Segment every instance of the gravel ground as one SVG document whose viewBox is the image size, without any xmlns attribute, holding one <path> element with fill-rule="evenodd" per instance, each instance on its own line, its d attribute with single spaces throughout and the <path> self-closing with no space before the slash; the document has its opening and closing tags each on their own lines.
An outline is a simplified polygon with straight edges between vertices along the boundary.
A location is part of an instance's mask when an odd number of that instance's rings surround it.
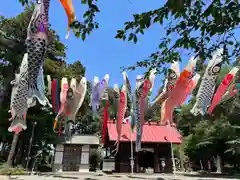
<svg viewBox="0 0 240 180">
<path fill-rule="evenodd" d="M 139 175 L 135 175 L 132 177 L 127 176 L 129 175 L 100 175 L 102 176 L 92 174 L 88 175 L 87 174 L 81 175 L 82 174 L 74 175 L 67 175 L 61 174 L 63 175 L 43 175 L 39 176 L 35 175 L 31 176 L 13 176 L 9 177 L 5 176 L 0 176 L 0 180 L 131 180 L 145 180 L 143 179 L 150 180 L 238 180 L 235 178 L 228 179 L 226 178 L 220 178 L 192 177 L 188 177 L 181 175 L 175 175 L 177 176 L 171 175 L 159 175 L 161 174 L 151 175 L 143 174 Z"/>
</svg>

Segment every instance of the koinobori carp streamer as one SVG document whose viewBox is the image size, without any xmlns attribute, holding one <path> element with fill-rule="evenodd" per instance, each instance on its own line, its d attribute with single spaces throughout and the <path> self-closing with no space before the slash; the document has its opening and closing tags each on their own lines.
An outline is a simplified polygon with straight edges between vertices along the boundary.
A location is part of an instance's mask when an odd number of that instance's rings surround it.
<svg viewBox="0 0 240 180">
<path fill-rule="evenodd" d="M 87 88 L 87 81 L 85 77 L 82 77 L 79 83 L 76 82 L 78 81 L 74 78 L 71 79 L 70 84 L 69 86 L 67 78 L 62 78 L 61 85 L 60 100 L 61 104 L 59 109 L 54 108 L 57 113 L 57 115 L 54 121 L 54 132 L 58 133 L 58 135 L 62 135 L 64 134 L 68 136 L 70 136 L 71 132 L 70 131 L 70 127 L 75 123 L 76 115 L 83 103 L 86 94 Z M 53 79 L 52 84 L 55 84 L 52 88 L 52 99 L 58 99 L 59 94 L 57 90 L 58 88 L 57 83 L 57 79 Z M 56 106 L 57 103 L 52 103 L 54 104 L 53 109 L 55 105 Z M 56 101 L 58 100 L 52 100 L 54 101 L 52 102 Z M 56 88 L 53 89 L 56 85 Z"/>
<path fill-rule="evenodd" d="M 68 27 L 67 34 L 65 38 L 68 39 L 70 31 L 70 26 L 76 19 L 74 8 L 72 2 L 72 0 L 60 0 L 61 3 L 64 8 L 65 11 L 68 19 Z"/>
<path fill-rule="evenodd" d="M 26 49 L 26 51 L 28 55 L 28 64 L 30 64 L 28 67 L 28 96 L 29 102 L 30 102 L 34 101 L 31 99 L 37 97 L 39 98 L 36 99 L 40 100 L 41 98 L 42 97 L 38 97 L 42 94 L 39 90 L 37 86 L 37 79 L 39 75 L 39 73 L 43 73 L 39 70 L 43 65 L 44 57 L 46 49 L 48 42 L 48 18 L 46 12 L 48 11 L 47 7 L 44 6 L 44 2 L 45 1 L 41 0 L 36 5 L 32 16 L 28 27 L 27 36 L 25 43 Z"/>
<path fill-rule="evenodd" d="M 189 82 L 182 98 L 182 100 L 181 100 L 179 105 L 183 104 L 189 95 L 191 95 L 192 92 L 195 88 L 198 83 L 199 79 L 200 79 L 200 75 L 196 73 L 194 76 Z"/>
<path fill-rule="evenodd" d="M 135 91 L 136 99 L 136 107 L 135 111 L 136 123 L 136 146 L 137 150 L 141 148 L 141 144 L 140 146 L 141 140 L 141 128 L 140 111 L 140 99 L 142 91 L 143 84 L 144 82 L 144 78 L 140 76 L 137 76 L 136 85 L 136 93 Z M 138 144 L 138 148 L 137 146 Z"/>
<path fill-rule="evenodd" d="M 73 121 L 74 123 L 75 121 L 76 115 L 82 105 L 86 95 L 87 89 L 87 81 L 85 77 L 82 77 L 78 85 L 77 86 L 76 79 L 74 78 L 72 79 L 70 84 L 70 88 L 72 96 L 70 95 L 68 95 L 67 102 L 66 102 L 69 107 L 69 111 L 67 112 L 68 118 L 68 119 Z"/>
<path fill-rule="evenodd" d="M 161 124 L 173 123 L 173 119 L 172 118 L 175 107 L 179 106 L 183 101 L 185 101 L 186 96 L 186 92 L 188 85 L 189 82 L 192 77 L 194 68 L 196 64 L 196 59 L 192 58 L 191 58 L 188 63 L 188 64 L 180 75 L 176 83 L 176 85 L 172 90 L 169 95 L 169 96 L 163 103 L 161 109 Z"/>
<path fill-rule="evenodd" d="M 100 101 L 99 103 L 100 99 L 99 84 L 99 78 L 96 76 L 95 76 L 93 81 L 91 85 L 91 103 L 93 114 L 93 118 L 94 116 L 95 115 L 97 111 L 97 106 L 98 108 Z"/>
<path fill-rule="evenodd" d="M 136 122 L 137 116 L 136 112 L 137 112 L 139 108 L 139 103 L 137 102 L 139 102 L 137 97 L 138 92 L 139 88 L 138 90 L 139 84 L 143 83 L 142 82 L 141 78 L 140 81 L 137 77 L 136 80 L 135 89 L 132 95 L 131 107 L 130 112 L 130 117 L 129 117 L 131 128 L 132 133 L 134 130 L 134 129 Z"/>
<path fill-rule="evenodd" d="M 102 141 L 103 145 L 105 143 L 105 139 L 107 128 L 107 124 L 109 117 L 108 111 L 109 107 L 108 94 L 108 88 L 109 78 L 110 78 L 109 74 L 106 74 L 101 82 L 99 86 L 99 91 L 100 99 L 102 103 L 103 107 L 103 116 L 102 133 Z"/>
<path fill-rule="evenodd" d="M 15 79 L 11 83 L 13 86 L 12 90 L 10 106 L 11 118 L 12 122 L 9 128 L 7 129 L 11 132 L 13 132 L 18 133 L 27 128 L 26 121 L 26 116 L 28 107 L 27 105 L 28 85 L 27 81 L 28 77 L 28 70 L 27 72 L 28 66 L 28 55 L 29 54 L 25 53 L 20 67 L 20 73 L 15 75 Z"/>
<path fill-rule="evenodd" d="M 147 114 L 151 114 L 155 111 L 157 111 L 157 114 L 155 114 L 160 116 L 161 112 L 157 109 L 162 109 L 160 108 L 163 102 L 168 98 L 169 94 L 175 86 L 180 73 L 179 70 L 179 62 L 173 62 L 168 70 L 167 75 L 165 81 L 164 87 L 162 91 L 154 100 L 151 104 L 151 105 L 147 110 Z"/>
<path fill-rule="evenodd" d="M 26 129 L 26 115 L 28 107 L 34 106 L 36 104 L 33 98 L 37 97 L 37 99 L 41 101 L 39 102 L 45 105 L 45 96 L 43 92 L 39 92 L 44 89 L 44 85 L 42 83 L 42 73 L 41 68 L 43 64 L 46 48 L 48 41 L 47 35 L 48 29 L 48 18 L 49 0 L 38 0 L 33 12 L 27 31 L 27 37 L 25 43 L 26 49 L 26 53 L 24 54 L 23 61 L 20 68 L 20 73 L 16 75 L 16 79 L 11 83 L 14 85 L 12 95 L 10 109 L 12 117 L 12 123 L 9 129 L 12 132 L 19 133 L 22 129 Z"/>
<path fill-rule="evenodd" d="M 218 87 L 216 91 L 211 104 L 209 108 L 208 109 L 208 113 L 211 114 L 215 108 L 220 102 L 222 98 L 230 84 L 233 80 L 235 76 L 239 69 L 240 68 L 235 67 L 233 68 L 232 68 L 230 72 L 225 76 L 221 83 Z"/>
<path fill-rule="evenodd" d="M 60 128 L 62 127 L 58 127 L 59 123 L 63 123 L 64 119 L 63 116 L 65 117 L 65 114 L 63 115 L 65 109 L 65 104 L 67 100 L 67 94 L 69 87 L 67 78 L 62 78 L 61 83 L 60 101 L 61 103 L 60 108 L 56 117 L 54 121 L 54 126 L 53 128 L 56 133 L 57 128 L 59 130 L 59 134 L 61 134 Z"/>
<path fill-rule="evenodd" d="M 32 107 L 36 105 L 36 101 L 38 100 L 38 101 L 42 106 L 46 106 L 47 105 L 52 108 L 52 106 L 49 101 L 47 97 L 45 95 L 45 86 L 44 82 L 43 67 L 40 67 L 39 73 L 37 79 L 37 87 L 38 91 L 36 91 L 36 93 L 31 97 L 33 98 L 28 99 L 28 107 Z"/>
<path fill-rule="evenodd" d="M 155 78 L 156 74 L 156 70 L 154 69 L 150 71 L 149 77 L 147 77 L 144 81 L 142 85 L 143 86 L 139 88 L 140 93 L 139 96 L 139 114 L 137 115 L 140 120 L 140 124 L 138 120 L 138 124 L 136 136 L 136 152 L 140 151 L 141 149 L 141 141 L 143 130 L 143 126 L 145 122 L 145 118 L 146 104 L 146 100 L 151 90 L 154 83 Z M 138 126 L 140 125 L 140 127 Z"/>
<path fill-rule="evenodd" d="M 131 85 L 129 80 L 128 77 L 127 73 L 125 71 L 121 74 L 123 74 L 123 78 L 127 89 L 127 93 L 128 101 L 131 101 L 132 97 L 131 99 Z"/>
<path fill-rule="evenodd" d="M 120 91 L 118 85 L 119 84 L 114 84 L 114 89 L 113 87 L 114 92 L 113 101 L 113 109 L 115 113 L 115 120 L 119 119 L 118 118 L 118 112 L 120 101 Z M 117 122 L 116 124 L 116 130 L 117 128 Z"/>
<path fill-rule="evenodd" d="M 222 56 L 223 53 L 223 49 L 220 49 L 215 52 L 214 51 L 213 57 L 209 62 L 206 69 L 199 88 L 198 92 L 196 96 L 196 100 L 195 104 L 191 110 L 191 113 L 196 116 L 196 115 L 200 114 L 204 116 L 207 111 L 208 106 L 211 104 L 211 101 L 215 90 L 216 82 L 218 76 L 221 69 L 223 59 Z"/>
<path fill-rule="evenodd" d="M 115 152 L 115 156 L 118 153 L 120 141 L 122 129 L 122 125 L 126 110 L 127 106 L 127 88 L 125 84 L 123 84 L 121 89 L 120 96 L 119 109 L 118 107 L 117 123 L 116 127 L 117 133 L 117 141 L 115 143 L 116 148 L 111 152 Z"/>
<path fill-rule="evenodd" d="M 169 94 L 175 86 L 180 73 L 179 70 L 179 62 L 173 62 L 171 65 L 170 69 L 168 69 L 168 71 L 164 86 L 162 93 L 160 93 L 157 97 L 152 103 L 153 104 L 157 103 L 162 104 L 167 98 Z"/>
</svg>

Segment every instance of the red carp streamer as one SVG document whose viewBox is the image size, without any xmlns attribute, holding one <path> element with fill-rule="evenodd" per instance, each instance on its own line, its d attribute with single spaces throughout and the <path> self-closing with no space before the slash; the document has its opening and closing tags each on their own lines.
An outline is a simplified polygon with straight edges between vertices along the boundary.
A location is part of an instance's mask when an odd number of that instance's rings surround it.
<svg viewBox="0 0 240 180">
<path fill-rule="evenodd" d="M 217 89 L 212 101 L 212 102 L 209 108 L 208 109 L 208 114 L 211 114 L 215 108 L 220 102 L 223 96 L 227 90 L 227 89 L 233 80 L 235 76 L 239 69 L 235 67 L 224 77 L 224 78 L 221 83 Z"/>
<path fill-rule="evenodd" d="M 56 100 L 57 96 L 56 92 L 57 86 L 56 79 L 53 79 L 51 86 L 51 88 L 52 94 L 51 92 L 52 98 L 52 106 L 55 113 L 57 113 Z"/>
<path fill-rule="evenodd" d="M 140 119 L 141 127 L 142 129 L 145 122 L 145 117 L 146 103 L 146 99 L 151 88 L 152 88 L 152 84 L 150 80 L 148 80 L 148 79 L 144 81 L 143 87 L 142 91 L 140 95 L 140 101 L 139 99 L 140 105 Z M 142 132 L 141 133 L 142 135 Z"/>
<path fill-rule="evenodd" d="M 105 139 L 107 127 L 107 123 L 109 119 L 109 115 L 108 111 L 109 105 L 110 105 L 108 100 L 107 99 L 106 104 L 103 111 L 103 118 L 102 133 L 102 144 L 106 143 L 105 142 Z"/>
<path fill-rule="evenodd" d="M 193 70 L 196 64 L 196 59 L 192 58 L 189 61 L 189 62 L 185 69 L 181 72 L 180 76 L 177 81 L 176 84 L 175 88 L 170 92 L 169 96 L 163 103 L 161 109 L 161 124 L 162 124 L 166 125 L 169 121 L 170 124 L 173 124 L 173 117 L 174 108 L 180 106 L 182 102 L 184 102 L 185 101 L 186 93 L 188 85 L 193 73 Z"/>
</svg>

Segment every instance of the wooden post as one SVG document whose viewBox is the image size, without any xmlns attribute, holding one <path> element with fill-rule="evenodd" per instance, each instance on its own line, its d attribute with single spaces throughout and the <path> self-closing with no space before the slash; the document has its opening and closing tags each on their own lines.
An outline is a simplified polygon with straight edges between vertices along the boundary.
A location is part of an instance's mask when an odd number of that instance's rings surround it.
<svg viewBox="0 0 240 180">
<path fill-rule="evenodd" d="M 35 122 L 33 123 L 32 134 L 30 140 L 28 152 L 27 160 L 26 167 L 26 172 L 28 169 L 29 161 L 31 150 L 32 144 L 34 133 L 35 127 L 37 124 L 37 122 Z"/>
<path fill-rule="evenodd" d="M 15 152 L 19 136 L 20 135 L 15 133 L 13 137 L 12 143 L 8 158 L 7 163 L 8 167 L 12 167 L 13 159 Z"/>
</svg>

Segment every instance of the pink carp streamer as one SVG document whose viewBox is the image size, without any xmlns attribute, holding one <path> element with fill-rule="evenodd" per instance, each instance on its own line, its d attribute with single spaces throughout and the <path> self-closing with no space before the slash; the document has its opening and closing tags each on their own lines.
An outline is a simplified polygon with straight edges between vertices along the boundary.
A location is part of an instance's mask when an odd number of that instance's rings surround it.
<svg viewBox="0 0 240 180">
<path fill-rule="evenodd" d="M 67 95 L 69 87 L 67 78 L 62 78 L 61 83 L 60 101 L 61 103 L 60 108 L 56 117 L 54 121 L 54 128 L 53 126 L 54 131 L 56 131 L 58 123 L 58 122 L 62 123 L 62 122 L 64 118 L 62 118 L 62 113 L 64 112 L 65 104 L 67 100 Z M 59 136 L 61 133 L 61 124 L 60 126 L 59 131 Z"/>
<path fill-rule="evenodd" d="M 192 58 L 189 61 L 189 62 L 185 69 L 181 72 L 180 76 L 177 81 L 176 84 L 175 88 L 173 89 L 169 95 L 169 96 L 163 103 L 161 109 L 161 124 L 162 124 L 166 125 L 169 121 L 170 124 L 173 124 L 173 114 L 174 108 L 180 106 L 183 101 L 184 103 L 186 96 L 186 92 L 188 88 L 189 82 L 192 77 L 194 68 L 196 64 L 196 59 Z"/>
<path fill-rule="evenodd" d="M 116 148 L 111 152 L 115 152 L 115 155 L 114 156 L 118 153 L 120 141 L 122 128 L 122 125 L 126 110 L 127 106 L 127 88 L 124 83 L 121 88 L 120 97 L 120 101 L 118 110 L 117 121 L 117 131 L 118 137 L 116 142 L 115 143 Z"/>
<path fill-rule="evenodd" d="M 232 68 L 230 72 L 226 75 L 217 89 L 212 101 L 212 102 L 209 108 L 208 109 L 208 114 L 211 114 L 214 110 L 215 108 L 220 102 L 227 89 L 233 80 L 235 76 L 239 69 L 237 67 L 233 67 L 235 68 Z"/>
</svg>

